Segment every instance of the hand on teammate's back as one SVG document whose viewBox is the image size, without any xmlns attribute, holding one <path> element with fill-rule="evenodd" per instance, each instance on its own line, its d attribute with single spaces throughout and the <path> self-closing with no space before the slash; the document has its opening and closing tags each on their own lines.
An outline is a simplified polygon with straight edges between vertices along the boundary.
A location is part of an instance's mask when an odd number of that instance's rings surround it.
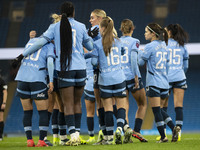
<svg viewBox="0 0 200 150">
<path fill-rule="evenodd" d="M 99 31 L 99 30 L 96 26 L 92 31 L 91 28 L 88 30 L 88 35 L 93 38 L 94 38 L 98 35 Z"/>
<path fill-rule="evenodd" d="M 25 57 L 21 54 L 13 60 L 12 61 L 12 66 L 13 68 L 17 68 L 18 66 L 21 62 L 21 60 Z"/>
</svg>

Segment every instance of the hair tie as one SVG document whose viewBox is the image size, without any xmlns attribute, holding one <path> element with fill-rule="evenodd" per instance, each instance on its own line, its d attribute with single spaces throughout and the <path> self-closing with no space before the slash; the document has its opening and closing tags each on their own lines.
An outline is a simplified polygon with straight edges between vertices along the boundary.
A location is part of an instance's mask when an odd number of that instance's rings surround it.
<svg viewBox="0 0 200 150">
<path fill-rule="evenodd" d="M 147 27 L 148 29 L 153 32 L 158 36 L 160 35 L 157 33 L 152 29 L 148 26 Z"/>
</svg>

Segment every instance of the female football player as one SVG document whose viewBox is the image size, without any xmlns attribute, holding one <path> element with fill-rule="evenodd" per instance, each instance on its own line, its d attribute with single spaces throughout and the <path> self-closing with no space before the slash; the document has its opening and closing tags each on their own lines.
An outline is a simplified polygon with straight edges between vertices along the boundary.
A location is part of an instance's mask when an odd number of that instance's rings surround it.
<svg viewBox="0 0 200 150">
<path fill-rule="evenodd" d="M 122 67 L 126 77 L 127 98 L 126 105 L 126 121 L 129 122 L 128 120 L 129 104 L 129 90 L 137 102 L 138 108 L 138 109 L 135 116 L 135 124 L 133 134 L 133 136 L 137 138 L 142 142 L 147 142 L 147 141 L 140 133 L 141 128 L 143 120 L 145 116 L 147 105 L 146 95 L 143 84 L 141 79 L 141 75 L 137 63 L 137 52 L 139 48 L 140 41 L 137 39 L 132 37 L 133 32 L 135 28 L 135 27 L 132 21 L 128 19 L 124 19 L 121 23 L 121 27 L 120 29 L 122 32 L 123 36 L 120 38 L 124 45 L 124 54 L 122 58 Z M 130 139 L 125 138 L 124 141 L 125 143 L 129 142 Z M 125 125 L 125 132 L 128 126 L 128 125 L 129 124 Z M 133 69 L 134 66 L 136 66 L 136 70 Z M 127 137 L 129 136 L 124 136 Z"/>
<path fill-rule="evenodd" d="M 168 42 L 168 35 L 166 30 L 164 29 L 159 25 L 155 23 L 149 23 L 145 28 L 145 38 L 146 40 L 150 40 L 151 42 L 145 46 L 144 52 L 141 53 L 139 59 L 139 64 L 142 65 L 146 62 L 147 64 L 146 88 L 148 99 L 153 111 L 157 128 L 161 136 L 159 143 L 165 142 L 169 141 L 168 140 L 164 132 L 164 120 L 169 127 L 170 127 L 173 132 L 172 138 L 172 142 L 176 142 L 178 137 L 178 134 L 180 130 L 180 127 L 176 126 L 175 128 L 172 119 L 171 119 L 166 112 L 160 109 L 161 104 L 160 104 L 162 99 L 163 100 L 168 97 L 169 90 L 168 75 L 169 55 L 166 46 Z"/>
</svg>

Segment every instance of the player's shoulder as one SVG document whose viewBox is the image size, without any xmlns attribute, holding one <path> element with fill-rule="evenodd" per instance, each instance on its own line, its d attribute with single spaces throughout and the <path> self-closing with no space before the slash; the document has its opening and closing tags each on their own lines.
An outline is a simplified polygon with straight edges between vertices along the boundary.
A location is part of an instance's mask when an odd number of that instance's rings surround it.
<svg viewBox="0 0 200 150">
<path fill-rule="evenodd" d="M 72 27 L 73 26 L 75 25 L 80 27 L 84 27 L 85 29 L 85 24 L 81 22 L 74 19 L 73 18 L 71 22 L 70 22 Z"/>
<path fill-rule="evenodd" d="M 150 48 L 154 47 L 154 43 L 150 42 L 151 43 L 147 43 L 145 46 L 145 49 L 152 49 Z"/>
</svg>

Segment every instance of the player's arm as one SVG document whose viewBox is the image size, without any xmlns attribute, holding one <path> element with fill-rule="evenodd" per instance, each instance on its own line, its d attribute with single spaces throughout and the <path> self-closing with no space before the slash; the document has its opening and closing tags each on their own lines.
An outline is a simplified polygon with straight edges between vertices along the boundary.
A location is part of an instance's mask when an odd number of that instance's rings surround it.
<svg viewBox="0 0 200 150">
<path fill-rule="evenodd" d="M 40 39 L 36 41 L 33 45 L 29 47 L 21 54 L 13 60 L 12 64 L 13 68 L 15 68 L 19 65 L 23 58 L 33 53 L 39 49 L 48 42 L 44 37 L 41 37 Z"/>
<path fill-rule="evenodd" d="M 93 41 L 91 37 L 88 37 L 88 39 L 83 41 L 83 46 L 89 51 L 93 50 Z"/>
<path fill-rule="evenodd" d="M 49 77 L 49 82 L 50 80 L 49 84 L 49 88 L 48 92 L 51 93 L 53 90 L 54 86 L 53 85 L 53 81 L 54 67 L 54 59 L 52 57 L 48 57 L 47 61 L 47 65 Z"/>
<path fill-rule="evenodd" d="M 143 66 L 145 64 L 145 60 L 142 58 L 143 52 L 142 50 L 138 50 L 138 64 L 139 66 Z"/>
<path fill-rule="evenodd" d="M 189 67 L 188 63 L 189 65 L 189 63 L 188 59 L 184 59 L 186 60 L 183 60 L 183 69 L 185 73 L 186 73 Z"/>
<path fill-rule="evenodd" d="M 137 67 L 137 52 L 135 50 L 131 50 L 131 69 L 135 77 L 137 74 L 137 69 L 136 71 Z"/>
<path fill-rule="evenodd" d="M 89 51 L 93 50 L 93 39 L 89 36 L 88 35 L 85 25 L 82 26 L 83 32 L 83 42 L 82 43 L 85 48 Z"/>
<path fill-rule="evenodd" d="M 131 69 L 133 73 L 135 78 L 134 77 L 135 83 L 135 84 L 134 88 L 138 88 L 139 84 L 138 76 L 137 71 L 137 51 L 135 50 L 131 50 Z"/>
</svg>

